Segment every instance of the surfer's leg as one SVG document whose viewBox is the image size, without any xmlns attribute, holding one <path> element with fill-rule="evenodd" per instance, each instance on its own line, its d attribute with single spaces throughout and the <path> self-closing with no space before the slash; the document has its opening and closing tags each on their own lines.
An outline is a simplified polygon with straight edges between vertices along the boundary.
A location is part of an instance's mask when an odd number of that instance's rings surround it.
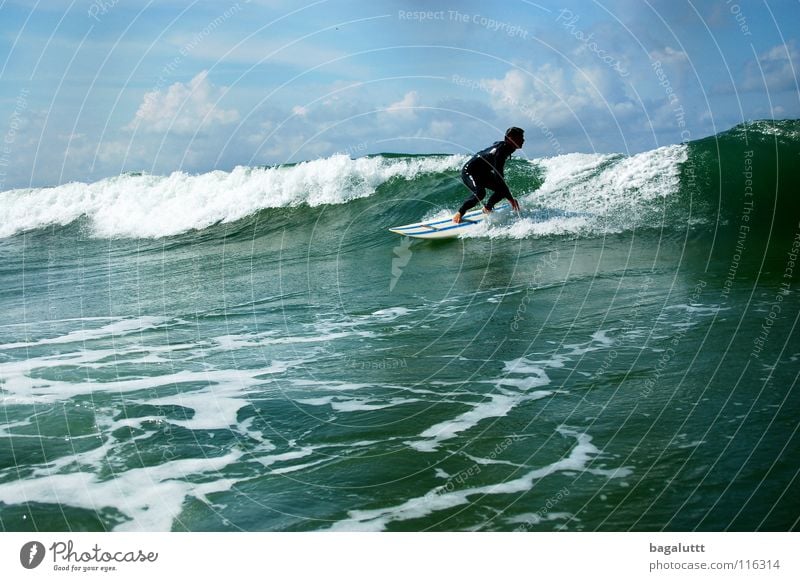
<svg viewBox="0 0 800 581">
<path fill-rule="evenodd" d="M 486 204 L 486 208 L 491 211 L 496 203 L 505 198 L 510 200 L 512 197 L 510 192 L 505 182 L 501 180 L 489 187 L 493 190 L 493 193 Z"/>
<path fill-rule="evenodd" d="M 459 218 L 472 208 L 482 201 L 486 194 L 486 188 L 482 185 L 480 185 L 472 175 L 465 170 L 462 170 L 461 176 L 464 183 L 472 193 L 472 195 L 464 201 L 457 214 Z"/>
</svg>

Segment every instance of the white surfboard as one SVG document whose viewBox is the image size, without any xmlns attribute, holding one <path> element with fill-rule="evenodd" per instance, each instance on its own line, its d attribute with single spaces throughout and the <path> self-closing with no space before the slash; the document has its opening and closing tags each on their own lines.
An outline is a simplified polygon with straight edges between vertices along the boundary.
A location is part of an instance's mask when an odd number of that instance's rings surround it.
<svg viewBox="0 0 800 581">
<path fill-rule="evenodd" d="M 449 218 L 431 220 L 418 223 L 395 227 L 388 229 L 392 232 L 410 237 L 428 239 L 443 239 L 457 237 L 479 228 L 487 219 L 493 221 L 508 214 L 511 209 L 510 204 L 500 204 L 493 209 L 492 213 L 486 215 L 482 209 L 467 212 L 460 223 L 456 224 Z"/>
</svg>

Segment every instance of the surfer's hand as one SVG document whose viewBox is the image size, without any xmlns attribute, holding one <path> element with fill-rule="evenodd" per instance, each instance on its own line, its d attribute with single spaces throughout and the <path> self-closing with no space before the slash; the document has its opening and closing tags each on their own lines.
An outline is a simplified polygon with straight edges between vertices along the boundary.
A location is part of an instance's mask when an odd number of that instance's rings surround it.
<svg viewBox="0 0 800 581">
<path fill-rule="evenodd" d="M 520 206 L 516 199 L 511 198 L 510 202 L 513 210 L 519 212 L 520 210 Z"/>
<path fill-rule="evenodd" d="M 485 206 L 483 208 L 483 212 L 484 214 L 488 214 L 492 212 L 492 210 Z"/>
</svg>

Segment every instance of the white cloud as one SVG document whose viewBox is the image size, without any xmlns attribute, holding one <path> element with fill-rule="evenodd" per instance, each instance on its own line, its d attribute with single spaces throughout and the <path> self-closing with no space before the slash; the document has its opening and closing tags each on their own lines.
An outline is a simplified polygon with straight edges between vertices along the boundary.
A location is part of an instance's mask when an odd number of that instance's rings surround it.
<svg viewBox="0 0 800 581">
<path fill-rule="evenodd" d="M 415 91 L 409 91 L 404 96 L 402 100 L 391 104 L 387 107 L 386 111 L 391 114 L 406 117 L 414 117 L 414 108 L 418 106 L 418 93 Z"/>
<path fill-rule="evenodd" d="M 431 137 L 442 139 L 451 139 L 454 133 L 454 126 L 452 122 L 444 120 L 433 120 L 430 124 L 428 132 Z"/>
<path fill-rule="evenodd" d="M 664 65 L 671 65 L 676 66 L 688 63 L 689 58 L 686 52 L 677 50 L 669 46 L 667 46 L 663 49 L 651 51 L 649 55 L 651 60 L 658 61 Z"/>
<path fill-rule="evenodd" d="M 541 120 L 552 126 L 566 125 L 577 118 L 587 109 L 594 109 L 603 104 L 602 99 L 592 87 L 591 77 L 595 70 L 575 70 L 571 76 L 565 75 L 565 69 L 548 64 L 544 64 L 533 75 L 516 69 L 510 69 L 502 79 L 484 79 L 482 82 L 493 96 L 491 103 L 498 113 L 515 116 L 521 120 L 517 124 L 524 123 L 526 118 L 532 121 Z"/>
<path fill-rule="evenodd" d="M 200 128 L 207 129 L 213 125 L 234 123 L 240 118 L 237 109 L 223 110 L 216 105 L 224 94 L 225 89 L 213 85 L 207 78 L 208 72 L 203 70 L 187 84 L 175 83 L 165 91 L 157 90 L 145 94 L 144 98 L 128 128 L 154 132 L 162 132 L 167 131 L 179 134 L 193 134 Z"/>
</svg>

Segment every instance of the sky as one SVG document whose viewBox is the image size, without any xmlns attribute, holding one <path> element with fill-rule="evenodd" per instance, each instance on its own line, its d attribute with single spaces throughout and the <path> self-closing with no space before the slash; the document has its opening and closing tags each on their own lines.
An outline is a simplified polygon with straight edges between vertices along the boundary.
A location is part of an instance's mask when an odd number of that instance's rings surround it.
<svg viewBox="0 0 800 581">
<path fill-rule="evenodd" d="M 542 158 L 574 152 L 634 153 L 705 137 L 749 120 L 800 118 L 800 0 L 507 0 L 503 1 L 269 0 L 159 0 L 0 0 L 0 190 L 95 181 L 131 171 L 165 175 L 297 162 L 339 154 L 355 157 L 382 152 L 467 154 L 490 145 L 511 125 L 526 129 L 525 158 Z"/>
</svg>

